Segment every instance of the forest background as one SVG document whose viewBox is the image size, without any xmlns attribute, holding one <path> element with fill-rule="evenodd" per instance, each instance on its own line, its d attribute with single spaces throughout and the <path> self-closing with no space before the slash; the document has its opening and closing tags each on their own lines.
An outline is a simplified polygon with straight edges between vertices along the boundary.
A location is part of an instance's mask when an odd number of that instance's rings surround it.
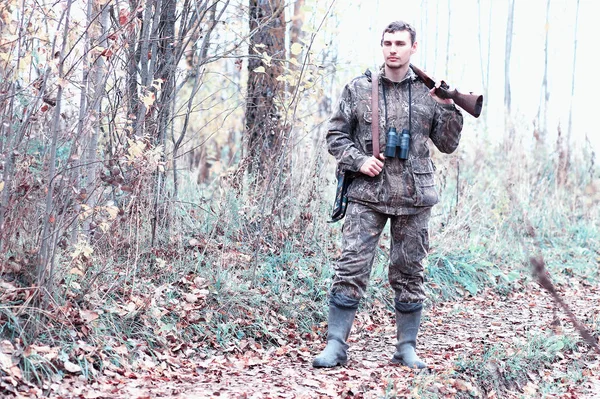
<svg viewBox="0 0 600 399">
<path fill-rule="evenodd" d="M 109 368 L 168 356 L 208 356 L 225 352 L 241 352 L 251 343 L 279 347 L 296 339 L 322 341 L 322 327 L 332 264 L 338 254 L 341 223 L 327 224 L 335 189 L 335 162 L 325 149 L 326 122 L 346 81 L 381 63 L 380 34 L 387 23 L 400 18 L 416 26 L 419 49 L 412 61 L 435 77 L 485 96 L 484 112 L 477 120 L 467 115 L 460 149 L 450 156 L 433 154 L 442 202 L 436 206 L 431 223 L 432 250 L 426 267 L 430 302 L 456 300 L 489 288 L 504 296 L 524 288 L 532 279 L 528 257 L 540 253 L 556 285 L 568 287 L 575 281 L 598 286 L 600 185 L 597 157 L 600 146 L 590 88 L 596 41 L 594 31 L 599 5 L 593 0 L 559 1 L 420 0 L 415 2 L 331 0 L 260 1 L 144 0 L 4 0 L 0 6 L 0 322 L 3 389 L 14 390 L 21 384 L 40 387 L 57 376 L 76 374 L 92 380 Z M 364 308 L 391 306 L 385 274 L 385 234 Z M 584 313 L 581 321 L 597 339 L 600 329 L 597 313 Z"/>
</svg>

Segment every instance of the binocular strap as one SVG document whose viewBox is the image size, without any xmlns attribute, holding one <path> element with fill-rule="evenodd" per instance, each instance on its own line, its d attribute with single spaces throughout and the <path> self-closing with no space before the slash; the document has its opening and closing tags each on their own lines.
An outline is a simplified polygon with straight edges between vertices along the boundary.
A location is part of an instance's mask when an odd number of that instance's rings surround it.
<svg viewBox="0 0 600 399">
<path fill-rule="evenodd" d="M 408 131 L 410 136 L 412 129 L 412 93 L 411 89 L 412 85 L 410 81 L 408 83 L 408 89 L 409 97 L 408 101 L 409 111 L 409 127 Z M 386 95 L 385 86 L 386 85 L 382 84 L 383 97 L 384 101 L 384 108 L 385 122 L 387 126 L 388 117 L 387 100 Z M 376 112 L 373 110 L 373 119 Z M 373 134 L 373 140 L 375 140 L 375 136 Z M 375 146 L 374 149 L 374 155 L 375 153 Z M 372 124 L 375 126 L 375 123 Z"/>
</svg>

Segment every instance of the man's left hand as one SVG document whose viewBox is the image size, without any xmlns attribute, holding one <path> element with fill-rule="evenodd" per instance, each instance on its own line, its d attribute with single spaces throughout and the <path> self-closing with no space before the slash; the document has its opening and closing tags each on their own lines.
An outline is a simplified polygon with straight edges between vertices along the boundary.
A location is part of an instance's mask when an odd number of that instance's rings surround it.
<svg viewBox="0 0 600 399">
<path fill-rule="evenodd" d="M 439 88 L 442 81 L 437 81 L 435 87 L 430 90 L 430 93 L 433 99 L 440 104 L 453 104 L 454 102 L 451 98 L 446 99 L 440 98 L 435 92 L 436 89 Z"/>
</svg>

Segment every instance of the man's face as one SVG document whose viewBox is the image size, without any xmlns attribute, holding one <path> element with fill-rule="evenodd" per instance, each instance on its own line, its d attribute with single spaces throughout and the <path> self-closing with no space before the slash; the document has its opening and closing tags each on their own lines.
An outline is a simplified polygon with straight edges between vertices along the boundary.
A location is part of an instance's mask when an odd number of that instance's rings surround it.
<svg viewBox="0 0 600 399">
<path fill-rule="evenodd" d="M 417 43 L 411 43 L 411 36 L 409 31 L 397 31 L 392 33 L 386 32 L 383 37 L 383 42 L 382 46 L 385 64 L 392 69 L 400 68 L 408 63 L 412 54 L 416 53 Z"/>
</svg>

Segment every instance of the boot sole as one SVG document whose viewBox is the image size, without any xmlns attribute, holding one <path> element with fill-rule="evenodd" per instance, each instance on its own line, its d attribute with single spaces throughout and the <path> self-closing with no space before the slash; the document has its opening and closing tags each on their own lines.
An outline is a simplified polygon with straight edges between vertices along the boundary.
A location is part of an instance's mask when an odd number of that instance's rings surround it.
<svg viewBox="0 0 600 399">
<path fill-rule="evenodd" d="M 338 361 L 334 364 L 322 364 L 318 363 L 315 361 L 313 361 L 312 366 L 314 368 L 331 368 L 341 366 L 345 366 L 347 363 L 347 358 L 346 360 L 340 361 Z"/>
<path fill-rule="evenodd" d="M 427 365 L 422 366 L 424 367 L 418 367 L 420 366 L 413 367 L 409 365 L 402 360 L 396 359 L 397 358 L 392 358 L 391 361 L 391 363 L 396 365 L 400 365 L 416 370 L 420 370 L 428 368 Z"/>
</svg>

